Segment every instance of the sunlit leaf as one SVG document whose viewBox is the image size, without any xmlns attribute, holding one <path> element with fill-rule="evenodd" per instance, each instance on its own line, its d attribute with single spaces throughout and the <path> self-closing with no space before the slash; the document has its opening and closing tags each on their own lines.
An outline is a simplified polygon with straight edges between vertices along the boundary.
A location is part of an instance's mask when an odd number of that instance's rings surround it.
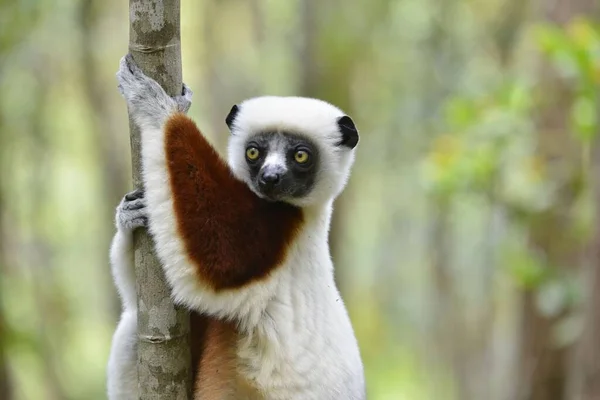
<svg viewBox="0 0 600 400">
<path fill-rule="evenodd" d="M 595 30 L 588 21 L 582 18 L 574 18 L 566 25 L 565 31 L 568 36 L 572 41 L 572 43 L 578 47 L 584 49 L 589 48 L 598 43 L 598 36 Z"/>
<path fill-rule="evenodd" d="M 597 105 L 590 97 L 579 96 L 575 101 L 571 110 L 571 116 L 577 135 L 581 140 L 588 141 L 592 140 L 595 137 L 597 129 Z"/>
<path fill-rule="evenodd" d="M 477 114 L 477 110 L 473 103 L 463 98 L 456 97 L 450 100 L 446 105 L 445 112 L 446 119 L 450 125 L 452 127 L 456 129 L 462 129 L 470 125 L 476 120 Z"/>
<path fill-rule="evenodd" d="M 510 108 L 516 111 L 520 111 L 530 109 L 532 100 L 531 95 L 531 91 L 524 85 L 520 84 L 516 84 L 511 86 L 508 99 L 508 104 Z"/>
<path fill-rule="evenodd" d="M 554 25 L 548 24 L 539 24 L 534 27 L 533 34 L 540 49 L 544 52 L 551 54 L 556 52 L 563 51 L 569 47 L 568 41 L 560 28 Z"/>
<path fill-rule="evenodd" d="M 515 282 L 524 289 L 530 289 L 538 287 L 545 279 L 547 275 L 547 269 L 543 263 L 529 251 L 524 250 L 509 252 L 506 256 L 505 262 L 510 273 Z"/>
</svg>

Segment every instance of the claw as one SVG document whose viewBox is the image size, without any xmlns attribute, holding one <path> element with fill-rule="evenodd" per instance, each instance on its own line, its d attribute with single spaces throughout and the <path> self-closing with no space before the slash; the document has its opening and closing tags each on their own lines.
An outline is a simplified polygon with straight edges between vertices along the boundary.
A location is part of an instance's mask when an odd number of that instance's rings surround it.
<svg viewBox="0 0 600 400">
<path fill-rule="evenodd" d="M 137 66 L 130 52 L 121 58 L 119 65 L 119 69 L 117 73 L 117 80 L 119 81 L 118 88 L 122 95 L 123 93 L 122 80 L 128 81 L 129 75 L 131 75 L 139 77 L 142 73 L 141 69 Z"/>
<path fill-rule="evenodd" d="M 148 220 L 145 207 L 144 191 L 140 188 L 126 194 L 117 208 L 116 217 L 116 222 L 119 229 L 130 231 L 135 230 L 136 228 L 148 226 Z"/>
<path fill-rule="evenodd" d="M 135 62 L 131 53 L 129 53 L 123 57 L 124 61 L 125 64 L 127 68 L 132 74 L 136 74 L 140 72 L 139 68 Z"/>
<path fill-rule="evenodd" d="M 190 100 L 192 99 L 193 93 L 193 92 L 189 86 L 184 83 L 182 83 L 182 96 Z"/>
<path fill-rule="evenodd" d="M 129 211 L 134 210 L 138 210 L 144 208 L 146 205 L 144 197 L 139 199 L 134 200 L 130 201 L 127 201 L 123 203 L 123 210 L 127 210 Z"/>
<path fill-rule="evenodd" d="M 184 82 L 182 85 L 182 95 L 174 97 L 177 107 L 180 112 L 187 113 L 192 103 L 193 92 Z"/>
</svg>

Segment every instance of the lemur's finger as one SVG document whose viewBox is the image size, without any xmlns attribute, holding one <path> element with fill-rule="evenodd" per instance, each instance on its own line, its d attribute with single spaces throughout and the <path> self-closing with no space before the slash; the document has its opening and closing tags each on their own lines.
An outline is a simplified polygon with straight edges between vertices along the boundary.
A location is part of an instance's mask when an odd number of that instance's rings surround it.
<svg viewBox="0 0 600 400">
<path fill-rule="evenodd" d="M 136 64 L 131 53 L 128 53 L 124 58 L 125 63 L 128 69 L 132 74 L 137 75 L 141 73 L 141 71 L 137 65 Z"/>
<path fill-rule="evenodd" d="M 119 69 L 116 76 L 123 77 L 128 74 L 132 74 L 133 73 L 130 69 L 128 65 L 127 59 L 127 55 L 122 57 L 119 63 Z"/>
<path fill-rule="evenodd" d="M 118 85 L 119 92 L 124 96 L 126 95 L 124 84 L 128 86 L 131 80 L 132 74 L 127 65 L 126 56 L 123 56 L 120 61 L 119 68 L 116 74 Z"/>
<path fill-rule="evenodd" d="M 130 201 L 145 197 L 144 196 L 144 192 L 143 188 L 139 188 L 135 190 L 126 194 L 125 196 L 125 200 Z"/>
<path fill-rule="evenodd" d="M 148 224 L 148 220 L 146 216 L 144 216 L 132 220 L 129 222 L 129 226 L 132 230 L 133 229 L 141 227 L 146 227 Z"/>
<path fill-rule="evenodd" d="M 138 210 L 144 208 L 146 205 L 144 197 L 139 199 L 137 199 L 129 201 L 125 201 L 122 206 L 123 211 L 124 210 Z"/>
<path fill-rule="evenodd" d="M 185 113 L 187 113 L 191 105 L 192 101 L 193 92 L 184 82 L 182 85 L 182 95 L 173 97 L 177 105 L 178 111 Z"/>
<path fill-rule="evenodd" d="M 184 82 L 183 84 L 182 82 L 182 96 L 191 101 L 193 96 L 193 92 L 189 86 Z"/>
</svg>

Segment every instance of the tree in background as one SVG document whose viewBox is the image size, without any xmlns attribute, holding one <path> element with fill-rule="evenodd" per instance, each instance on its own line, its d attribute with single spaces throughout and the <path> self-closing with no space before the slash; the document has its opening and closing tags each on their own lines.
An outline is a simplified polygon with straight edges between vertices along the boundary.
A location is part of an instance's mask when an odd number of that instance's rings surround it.
<svg viewBox="0 0 600 400">
<path fill-rule="evenodd" d="M 582 250 L 586 246 L 577 232 L 574 209 L 593 182 L 588 181 L 588 174 L 581 166 L 587 151 L 586 139 L 582 139 L 577 126 L 572 123 L 572 116 L 567 111 L 577 106 L 578 90 L 566 79 L 561 77 L 556 64 L 552 65 L 550 61 L 542 61 L 537 84 L 538 97 L 540 106 L 534 118 L 538 134 L 537 155 L 544 166 L 546 176 L 552 177 L 554 188 L 552 207 L 528 216 L 529 240 L 532 252 L 542 257 L 546 272 L 539 283 L 523 292 L 520 386 L 520 394 L 530 400 L 543 400 L 567 396 L 570 366 L 575 343 L 573 339 L 561 338 L 560 331 L 576 311 L 568 296 L 563 296 L 562 304 L 552 310 L 542 306 L 543 296 L 548 296 L 552 289 L 567 293 L 569 281 L 579 274 L 583 265 Z M 543 17 L 553 26 L 564 28 L 578 17 L 591 14 L 596 4 L 591 0 L 562 0 L 544 3 L 541 10 Z"/>
<path fill-rule="evenodd" d="M 592 400 L 598 396 L 599 325 L 598 232 L 592 217 L 598 206 L 597 182 L 598 80 L 598 27 L 577 17 L 595 18 L 593 0 L 525 2 L 518 0 L 384 0 L 339 2 L 256 0 L 184 1 L 182 17 L 185 77 L 195 91 L 194 117 L 221 152 L 228 134 L 223 119 L 233 104 L 244 98 L 263 94 L 316 96 L 343 107 L 355 120 L 362 133 L 352 180 L 337 204 L 330 238 L 341 290 L 349 307 L 365 361 L 370 399 L 531 399 Z M 122 39 L 127 33 L 127 5 L 117 1 L 0 1 L 0 185 L 2 232 L 0 315 L 5 322 L 0 340 L 13 399 L 104 399 L 105 359 L 114 329 L 116 297 L 110 278 L 106 245 L 114 230 L 112 214 L 128 183 L 126 112 L 115 86 L 115 62 L 125 51 Z"/>
</svg>

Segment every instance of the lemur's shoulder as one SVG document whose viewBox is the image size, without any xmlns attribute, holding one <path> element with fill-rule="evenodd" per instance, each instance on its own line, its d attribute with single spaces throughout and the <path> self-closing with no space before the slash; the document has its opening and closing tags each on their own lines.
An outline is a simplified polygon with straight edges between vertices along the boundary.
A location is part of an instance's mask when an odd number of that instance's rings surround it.
<svg viewBox="0 0 600 400">
<path fill-rule="evenodd" d="M 200 132 L 193 120 L 180 112 L 171 116 L 165 124 L 164 147 L 177 229 L 183 241 L 187 255 L 194 263 L 204 280 L 216 290 L 236 288 L 266 277 L 273 270 L 283 263 L 288 249 L 303 224 L 303 213 L 300 208 L 281 202 L 270 202 L 256 196 L 245 183 L 234 177 L 229 167 Z"/>
</svg>

